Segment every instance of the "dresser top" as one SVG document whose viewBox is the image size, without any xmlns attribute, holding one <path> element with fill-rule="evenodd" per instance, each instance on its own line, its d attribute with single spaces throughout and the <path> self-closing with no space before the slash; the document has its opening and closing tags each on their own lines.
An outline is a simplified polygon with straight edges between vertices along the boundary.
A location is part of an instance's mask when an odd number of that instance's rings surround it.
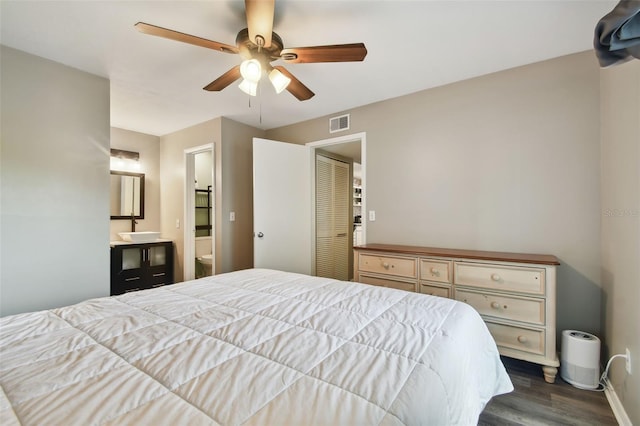
<svg viewBox="0 0 640 426">
<path fill-rule="evenodd" d="M 361 250 L 387 252 L 430 256 L 459 258 L 511 262 L 552 265 L 559 265 L 560 263 L 557 257 L 552 255 L 502 252 L 440 248 L 412 246 L 404 245 L 382 244 L 373 243 L 354 247 L 354 250 Z"/>
</svg>

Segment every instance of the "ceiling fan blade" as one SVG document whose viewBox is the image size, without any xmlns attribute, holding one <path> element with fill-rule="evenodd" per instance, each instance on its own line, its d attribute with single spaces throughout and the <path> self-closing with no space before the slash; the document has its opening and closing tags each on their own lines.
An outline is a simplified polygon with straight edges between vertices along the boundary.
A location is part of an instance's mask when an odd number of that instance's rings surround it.
<svg viewBox="0 0 640 426">
<path fill-rule="evenodd" d="M 364 43 L 349 44 L 289 48 L 281 50 L 281 58 L 289 63 L 307 63 L 330 62 L 340 62 L 363 61 L 367 54 L 367 50 Z"/>
<path fill-rule="evenodd" d="M 261 36 L 264 40 L 264 47 L 270 47 L 271 43 L 273 27 L 275 3 L 275 0 L 245 0 L 245 8 L 250 41 L 258 45 L 260 44 L 256 40 L 256 36 Z"/>
<path fill-rule="evenodd" d="M 281 66 L 275 66 L 274 68 L 278 70 L 287 77 L 291 79 L 291 81 L 286 89 L 299 100 L 302 101 L 312 98 L 315 94 L 287 70 Z"/>
<path fill-rule="evenodd" d="M 240 70 L 240 65 L 237 65 L 203 88 L 204 90 L 211 91 L 220 91 L 222 90 L 237 80 L 241 77 Z"/>
<path fill-rule="evenodd" d="M 134 25 L 142 33 L 156 36 L 191 44 L 227 53 L 231 53 L 235 54 L 240 51 L 237 47 L 187 34 L 149 24 L 143 22 L 139 22 Z"/>
</svg>

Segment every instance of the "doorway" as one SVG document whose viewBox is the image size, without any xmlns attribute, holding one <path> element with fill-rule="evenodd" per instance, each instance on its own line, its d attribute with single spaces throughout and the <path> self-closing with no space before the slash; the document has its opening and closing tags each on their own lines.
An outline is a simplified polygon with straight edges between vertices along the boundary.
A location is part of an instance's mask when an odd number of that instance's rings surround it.
<svg viewBox="0 0 640 426">
<path fill-rule="evenodd" d="M 333 154 L 338 159 L 349 161 L 352 167 L 350 175 L 350 200 L 348 233 L 349 237 L 349 249 L 347 254 L 348 270 L 348 277 L 340 276 L 334 277 L 340 279 L 353 279 L 353 253 L 352 246 L 366 244 L 366 221 L 361 220 L 366 209 L 366 133 L 362 133 L 354 134 L 312 142 L 307 144 L 311 149 L 312 156 L 315 157 L 320 152 Z M 317 267 L 317 260 L 322 256 L 318 251 L 318 239 L 322 233 L 322 227 L 319 223 L 319 218 L 314 207 L 312 222 L 312 235 L 314 239 L 312 246 L 314 251 L 312 256 L 315 261 L 316 267 L 313 271 L 314 276 L 320 273 Z M 317 200 L 317 171 L 314 167 L 311 174 L 313 181 L 312 187 L 314 192 L 312 199 Z"/>
<path fill-rule="evenodd" d="M 362 171 L 360 190 L 360 209 L 364 212 L 366 208 L 366 132 L 313 142 L 302 145 L 258 138 L 253 138 L 253 175 L 254 267 L 274 269 L 311 275 L 317 275 L 315 262 L 316 254 L 315 169 L 316 149 L 320 148 L 326 151 L 333 150 L 350 149 L 351 153 L 340 153 L 341 155 L 360 160 Z M 366 243 L 366 223 L 361 224 L 362 245 Z M 348 257 L 353 260 L 353 250 L 349 251 Z M 349 274 L 353 274 L 352 267 Z"/>
<path fill-rule="evenodd" d="M 184 281 L 215 274 L 215 213 L 214 202 L 215 198 L 214 171 L 214 144 L 209 144 L 185 150 L 185 185 L 184 238 Z"/>
</svg>

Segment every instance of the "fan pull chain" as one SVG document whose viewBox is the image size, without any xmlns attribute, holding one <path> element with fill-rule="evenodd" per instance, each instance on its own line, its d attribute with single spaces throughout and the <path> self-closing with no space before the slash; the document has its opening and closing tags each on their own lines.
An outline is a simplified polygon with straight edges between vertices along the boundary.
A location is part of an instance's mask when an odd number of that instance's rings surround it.
<svg viewBox="0 0 640 426">
<path fill-rule="evenodd" d="M 259 83 L 258 87 L 259 95 L 259 123 L 262 124 L 262 84 Z"/>
</svg>

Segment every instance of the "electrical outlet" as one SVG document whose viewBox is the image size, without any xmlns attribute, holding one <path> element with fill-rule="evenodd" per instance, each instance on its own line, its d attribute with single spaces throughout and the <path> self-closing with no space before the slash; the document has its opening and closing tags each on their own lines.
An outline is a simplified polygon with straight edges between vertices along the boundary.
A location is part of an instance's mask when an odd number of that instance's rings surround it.
<svg viewBox="0 0 640 426">
<path fill-rule="evenodd" d="M 631 361 L 630 356 L 631 358 L 630 352 L 628 348 L 626 348 L 626 371 L 630 376 L 631 374 Z"/>
</svg>

